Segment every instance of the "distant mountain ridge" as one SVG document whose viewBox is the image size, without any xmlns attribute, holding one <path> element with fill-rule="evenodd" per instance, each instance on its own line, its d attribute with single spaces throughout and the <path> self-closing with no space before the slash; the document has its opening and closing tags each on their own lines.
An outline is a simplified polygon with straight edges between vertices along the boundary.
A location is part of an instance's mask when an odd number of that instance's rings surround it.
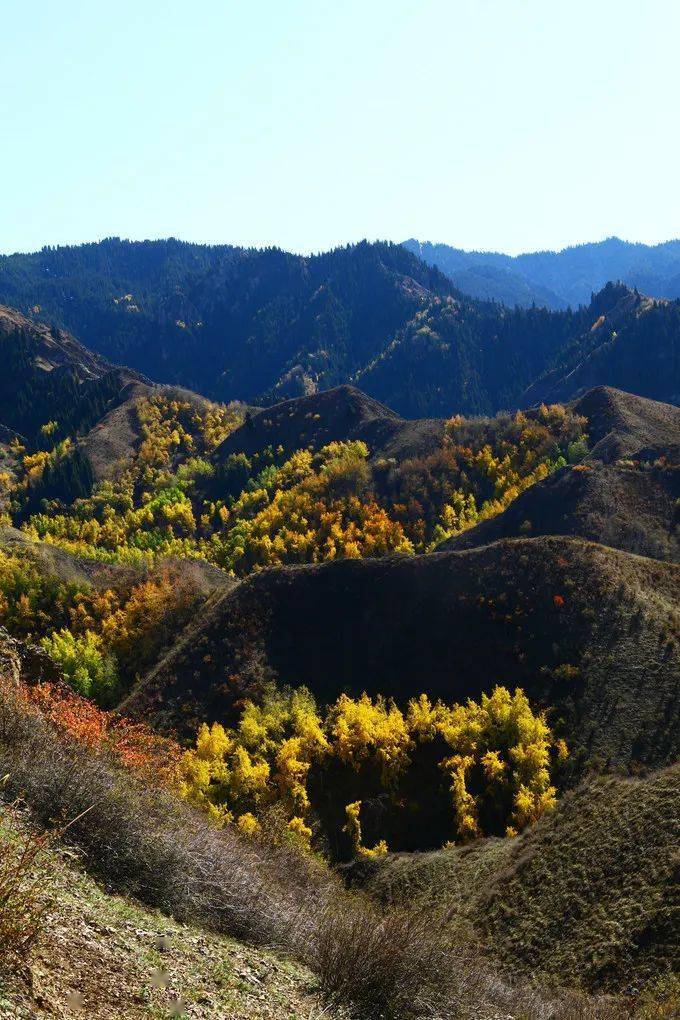
<svg viewBox="0 0 680 1020">
<path fill-rule="evenodd" d="M 572 399 L 599 385 L 607 385 L 671 404 L 680 404 L 680 303 L 648 299 L 620 284 L 608 284 L 587 307 L 554 313 L 540 307 L 508 309 L 475 301 L 435 298 L 407 324 L 384 353 L 356 378 L 358 386 L 407 417 L 439 416 L 453 413 L 486 414 Z"/>
<path fill-rule="evenodd" d="M 72 331 L 87 347 L 118 363 L 128 364 L 159 382 L 181 385 L 220 399 L 282 399 L 349 381 L 354 373 L 378 355 L 395 334 L 435 294 L 453 294 L 453 286 L 447 278 L 398 245 L 362 243 L 309 258 L 274 249 L 259 250 L 189 244 L 174 240 L 133 242 L 112 238 L 100 243 L 0 258 L 0 299 L 36 319 L 46 319 Z"/>
<path fill-rule="evenodd" d="M 500 252 L 468 251 L 439 243 L 421 242 L 413 238 L 403 242 L 404 246 L 426 262 L 437 267 L 448 276 L 459 290 L 476 298 L 495 300 L 512 307 L 516 304 L 527 308 L 534 304 L 554 309 L 587 305 L 592 295 L 610 281 L 620 281 L 653 297 L 675 299 L 680 298 L 680 240 L 672 240 L 656 245 L 625 242 L 615 236 L 602 241 L 566 248 L 560 251 L 542 251 L 511 256 Z"/>
<path fill-rule="evenodd" d="M 583 306 L 559 310 L 513 302 L 513 307 L 463 296 L 448 277 L 399 245 L 364 242 L 308 258 L 273 249 L 259 251 L 175 241 L 129 242 L 111 239 L 100 243 L 0 258 L 0 301 L 11 302 L 36 329 L 51 332 L 37 320 L 51 320 L 55 337 L 70 331 L 101 360 L 127 365 L 160 383 L 188 388 L 211 399 L 269 405 L 350 383 L 407 418 L 433 418 L 455 414 L 493 414 L 541 403 L 569 401 L 600 384 L 670 403 L 680 403 L 680 301 L 647 297 L 622 283 L 609 282 Z M 486 281 L 509 275 L 503 266 L 483 266 Z M 669 241 L 666 268 L 670 270 L 675 243 Z M 0 422 L 22 431 L 6 413 Z"/>
</svg>

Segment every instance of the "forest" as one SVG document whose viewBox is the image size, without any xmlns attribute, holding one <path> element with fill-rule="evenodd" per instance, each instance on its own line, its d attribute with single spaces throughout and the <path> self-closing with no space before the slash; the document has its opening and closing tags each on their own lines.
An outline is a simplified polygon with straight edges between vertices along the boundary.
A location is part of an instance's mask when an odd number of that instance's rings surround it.
<svg viewBox="0 0 680 1020">
<path fill-rule="evenodd" d="M 201 605 L 202 593 L 173 565 L 187 559 L 207 562 L 238 578 L 267 567 L 432 551 L 443 541 L 501 512 L 523 491 L 561 467 L 581 461 L 588 451 L 586 421 L 560 404 L 488 419 L 450 418 L 438 448 L 428 455 L 406 459 L 374 458 L 363 440 L 336 441 L 287 454 L 268 445 L 252 454 L 220 455 L 220 444 L 239 427 L 247 428 L 242 410 L 176 398 L 160 390 L 135 400 L 139 442 L 133 454 L 112 477 L 96 482 L 75 434 L 61 437 L 76 419 L 44 421 L 30 444 L 14 438 L 9 445 L 15 469 L 3 477 L 8 495 L 6 524 L 18 524 L 28 544 L 0 550 L 0 623 L 13 635 L 40 643 L 77 696 L 112 709 Z M 425 694 L 401 707 L 382 698 L 342 698 L 318 709 L 310 692 L 269 690 L 260 702 L 245 701 L 229 729 L 217 722 L 199 729 L 194 748 L 176 756 L 176 789 L 222 824 L 231 819 L 249 834 L 278 827 L 338 858 L 374 856 L 413 842 L 412 811 L 427 819 L 428 847 L 489 834 L 517 833 L 555 803 L 550 773 L 568 751 L 522 694 L 498 687 L 489 698 L 463 705 L 431 704 Z M 48 574 L 32 557 L 32 542 L 119 570 L 107 587 Z M 81 409 L 76 428 L 86 429 L 103 393 L 97 384 Z M 361 816 L 365 798 L 386 797 L 381 824 Z M 72 715 L 96 719 L 82 701 L 74 700 Z M 428 788 L 428 802 L 417 790 Z"/>
<path fill-rule="evenodd" d="M 587 297 L 554 311 L 539 302 L 522 306 L 466 297 L 444 273 L 401 245 L 362 242 L 304 258 L 275 248 L 259 250 L 189 244 L 176 240 L 133 242 L 112 238 L 97 243 L 0 257 L 0 301 L 18 309 L 33 322 L 45 321 L 71 332 L 95 354 L 161 382 L 185 386 L 220 401 L 241 400 L 267 404 L 351 382 L 406 416 L 443 416 L 453 413 L 484 414 L 570 399 L 590 386 L 605 383 L 655 399 L 673 401 L 678 391 L 677 346 L 679 301 L 646 301 L 634 287 L 615 282 L 619 275 L 605 276 Z M 587 363 L 588 376 L 581 380 L 571 374 L 576 361 Z M 647 358 L 649 336 L 655 337 L 656 358 Z"/>
</svg>

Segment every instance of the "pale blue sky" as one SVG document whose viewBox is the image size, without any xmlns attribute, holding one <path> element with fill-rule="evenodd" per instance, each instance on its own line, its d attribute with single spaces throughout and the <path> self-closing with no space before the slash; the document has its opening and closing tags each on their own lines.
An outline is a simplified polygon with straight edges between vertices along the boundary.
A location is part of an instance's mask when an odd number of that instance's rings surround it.
<svg viewBox="0 0 680 1020">
<path fill-rule="evenodd" d="M 0 250 L 6 252 L 117 235 L 134 238 L 166 236 L 311 251 L 366 237 L 442 241 L 464 247 L 515 251 L 558 247 L 615 234 L 631 240 L 655 241 L 680 236 L 678 104 L 680 100 L 680 4 L 675 0 L 447 0 L 115 0 L 0 0 L 2 50 L 0 81 L 3 151 L 0 160 Z"/>
</svg>

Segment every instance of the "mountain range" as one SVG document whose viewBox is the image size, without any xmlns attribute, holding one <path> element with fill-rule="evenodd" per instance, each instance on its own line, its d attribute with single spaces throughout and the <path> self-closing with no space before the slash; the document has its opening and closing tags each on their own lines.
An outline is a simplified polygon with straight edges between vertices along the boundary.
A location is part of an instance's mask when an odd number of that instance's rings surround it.
<svg viewBox="0 0 680 1020">
<path fill-rule="evenodd" d="M 316 975 L 271 962 L 277 982 L 247 973 L 255 1007 L 227 969 L 201 975 L 196 998 L 215 1016 L 317 1015 L 429 1020 L 436 1016 L 602 1020 L 677 1016 L 677 843 L 680 724 L 680 302 L 609 280 L 579 308 L 513 307 L 464 295 L 447 275 L 402 246 L 364 243 L 308 258 L 270 250 L 113 240 L 0 260 L 0 496 L 0 768 L 3 797 L 22 800 L 33 826 L 74 819 L 62 834 L 67 850 L 49 916 L 54 935 L 39 963 L 55 988 L 77 979 L 62 947 L 82 928 L 76 950 L 112 969 L 110 998 L 120 1016 L 144 1016 L 134 963 L 150 930 L 167 931 L 193 949 L 170 948 L 168 959 L 255 960 L 256 950 L 222 940 L 220 933 L 281 947 Z M 13 975 L 7 986 L 31 1015 L 42 1015 L 38 985 Z M 444 997 L 454 958 L 464 960 L 459 999 Z M 478 750 L 487 712 L 494 744 Z M 130 986 L 117 989 L 121 955 Z M 10 810 L 0 805 L 0 843 Z M 363 989 L 356 975 L 363 960 L 369 976 Z M 395 1007 L 395 973 L 406 990 Z"/>
<path fill-rule="evenodd" d="M 677 403 L 680 393 L 680 301 L 645 296 L 623 284 L 608 282 L 576 310 L 508 307 L 463 296 L 445 274 L 399 245 L 364 243 L 307 258 L 272 249 L 259 251 L 167 241 L 133 243 L 112 239 L 100 243 L 0 258 L 0 301 L 18 310 L 29 322 L 51 321 L 55 336 L 67 329 L 105 363 L 122 364 L 157 381 L 187 387 L 214 399 L 266 404 L 350 382 L 408 417 L 441 416 L 454 410 L 465 414 L 494 413 L 548 400 L 567 400 L 598 384 L 611 385 L 655 399 Z"/>
<path fill-rule="evenodd" d="M 680 296 L 680 240 L 673 240 L 656 245 L 625 242 L 615 236 L 602 241 L 570 247 L 557 251 L 543 251 L 512 256 L 497 252 L 467 251 L 442 243 L 421 242 L 413 238 L 403 242 L 404 246 L 426 262 L 442 270 L 460 291 L 480 299 L 497 301 L 511 307 L 518 305 L 529 307 L 534 304 L 554 309 L 587 305 L 594 294 L 610 281 L 620 281 L 653 297 L 676 299 Z"/>
</svg>

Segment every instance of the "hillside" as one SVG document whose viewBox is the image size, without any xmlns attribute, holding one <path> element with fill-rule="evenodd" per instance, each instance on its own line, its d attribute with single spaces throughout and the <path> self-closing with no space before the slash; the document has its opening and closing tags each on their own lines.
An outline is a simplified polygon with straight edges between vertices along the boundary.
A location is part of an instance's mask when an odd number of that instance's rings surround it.
<svg viewBox="0 0 680 1020">
<path fill-rule="evenodd" d="M 675 240 L 656 245 L 629 243 L 612 236 L 604 241 L 565 248 L 561 252 L 545 251 L 510 256 L 494 252 L 469 252 L 443 244 L 422 243 L 412 238 L 404 242 L 404 246 L 429 264 L 436 266 L 449 276 L 457 288 L 476 297 L 490 297 L 512 307 L 515 303 L 529 307 L 533 303 L 550 308 L 585 305 L 608 281 L 621 281 L 652 296 L 676 299 L 680 296 L 680 241 Z"/>
<path fill-rule="evenodd" d="M 151 376 L 158 382 L 188 387 L 213 399 L 268 404 L 350 383 L 409 418 L 431 418 L 454 414 L 490 414 L 546 401 L 569 400 L 595 385 L 607 384 L 676 404 L 680 398 L 678 346 L 680 314 L 678 302 L 645 298 L 624 285 L 606 282 L 577 309 L 548 310 L 525 300 L 512 307 L 463 296 L 449 279 L 402 246 L 366 242 L 307 258 L 272 249 L 261 251 L 185 244 L 177 241 L 129 242 L 112 239 L 101 243 L 0 258 L 0 299 L 15 304 L 30 320 L 45 318 L 65 327 L 98 354 Z M 507 270 L 487 265 L 474 272 L 501 275 Z M 475 291 L 482 298 L 499 296 L 492 287 Z"/>
<path fill-rule="evenodd" d="M 0 1018 L 45 1018 L 79 1013 L 95 1020 L 139 1020 L 181 1015 L 199 1020 L 280 1020 L 283 1016 L 309 1020 L 319 1015 L 320 1001 L 312 989 L 313 977 L 305 968 L 271 952 L 247 946 L 232 939 L 183 924 L 133 901 L 106 891 L 79 866 L 71 850 L 52 848 L 35 864 L 34 875 L 40 883 L 40 895 L 50 906 L 41 937 L 20 970 L 0 965 Z M 0 808 L 0 840 L 25 837 L 25 822 L 13 820 Z"/>
<path fill-rule="evenodd" d="M 170 404 L 174 402 L 181 404 L 189 414 L 195 415 L 197 419 L 209 416 L 218 407 L 211 400 L 185 389 L 166 385 L 154 386 L 137 382 L 129 385 L 120 392 L 119 400 L 78 442 L 79 453 L 87 459 L 92 468 L 95 481 L 114 478 L 124 470 L 138 453 L 144 439 L 143 409 L 151 397 Z"/>
<path fill-rule="evenodd" d="M 523 687 L 534 701 L 550 707 L 572 750 L 570 770 L 575 774 L 598 762 L 630 767 L 634 763 L 662 764 L 678 753 L 678 603 L 680 579 L 678 568 L 574 539 L 541 538 L 497 543 L 483 548 L 417 557 L 342 562 L 261 572 L 245 581 L 191 624 L 175 647 L 133 691 L 124 708 L 137 716 L 183 727 L 195 720 L 225 718 L 244 691 L 254 691 L 266 679 L 307 686 L 324 702 L 342 691 L 386 693 L 401 701 L 422 691 L 454 701 L 474 696 L 500 682 Z"/>
<path fill-rule="evenodd" d="M 501 410 L 575 398 L 596 385 L 612 385 L 652 399 L 678 404 L 680 397 L 678 346 L 680 339 L 680 302 L 651 301 L 622 286 L 608 285 L 579 311 L 550 312 L 540 308 L 507 310 L 445 298 L 435 299 L 399 334 L 383 354 L 357 376 L 358 385 L 407 416 L 443 415 L 455 408 L 459 413 L 488 414 Z"/>
<path fill-rule="evenodd" d="M 13 309 L 0 306 L 0 353 L 4 370 L 0 382 L 0 420 L 3 426 L 20 434 L 31 443 L 40 441 L 38 429 L 50 422 L 56 423 L 50 434 L 53 441 L 90 428 L 112 404 L 119 402 L 128 386 L 141 381 L 137 373 L 130 370 L 117 368 L 86 348 L 67 332 L 26 317 Z"/>
<path fill-rule="evenodd" d="M 652 452 L 648 459 L 621 466 L 597 463 L 563 469 L 524 492 L 500 515 L 446 541 L 441 548 L 459 549 L 470 548 L 508 537 L 527 535 L 574 535 L 640 555 L 662 560 L 680 561 L 680 539 L 678 505 L 680 498 L 680 465 L 676 452 L 671 461 L 658 450 Z"/>
<path fill-rule="evenodd" d="M 12 308 L 0 306 L 0 337 L 6 342 L 22 332 L 26 334 L 26 339 L 34 367 L 47 373 L 59 368 L 70 368 L 81 381 L 90 378 L 99 378 L 112 367 L 102 358 L 94 354 L 63 330 L 48 328 L 44 323 L 34 322 Z"/>
<path fill-rule="evenodd" d="M 532 282 L 520 273 L 499 265 L 474 261 L 474 255 L 470 260 L 470 264 L 465 265 L 468 259 L 463 259 L 464 268 L 454 268 L 448 273 L 445 267 L 450 260 L 441 257 L 440 246 L 435 246 L 435 253 L 431 254 L 429 246 L 415 246 L 406 241 L 405 246 L 413 251 L 430 264 L 438 265 L 461 293 L 480 300 L 497 302 L 511 308 L 516 306 L 527 308 L 537 305 L 554 310 L 566 308 L 568 303 L 547 287 Z"/>
<path fill-rule="evenodd" d="M 166 784 L 171 776 L 144 726 L 126 730 L 146 755 L 123 761 L 110 756 L 117 744 L 102 744 L 78 724 L 84 705 L 73 695 L 60 703 L 71 709 L 64 715 L 53 712 L 64 688 L 49 687 L 50 700 L 30 698 L 26 680 L 36 679 L 35 649 L 10 640 L 0 629 L 0 757 L 7 776 L 2 789 L 8 800 L 21 791 L 22 815 L 4 806 L 0 810 L 0 878 L 9 892 L 0 903 L 0 1016 L 38 1017 L 84 1010 L 96 1017 L 138 1018 L 177 1015 L 219 1020 L 319 1017 L 431 1020 L 436 1016 L 458 1016 L 463 1020 L 571 1020 L 613 1020 L 625 1016 L 650 1020 L 630 997 L 603 998 L 507 975 L 481 945 L 462 940 L 441 912 L 383 910 L 364 894 L 348 894 L 320 859 L 303 854 L 294 845 L 247 837 L 230 824 L 221 829 L 180 801 Z M 54 831 L 54 818 L 71 819 L 70 826 Z M 119 718 L 109 731 L 109 737 L 126 721 Z M 280 956 L 265 947 L 279 946 Z"/>
<path fill-rule="evenodd" d="M 18 554 L 35 564 L 42 575 L 67 584 L 82 584 L 100 590 L 126 586 L 142 580 L 148 575 L 149 569 L 142 565 L 107 562 L 75 554 L 56 545 L 33 540 L 26 533 L 11 527 L 0 527 L 0 550 Z M 202 595 L 207 595 L 218 589 L 231 589 L 235 580 L 224 572 L 202 560 L 174 558 L 159 558 L 154 569 L 171 571 L 176 579 L 181 577 Z"/>
<path fill-rule="evenodd" d="M 673 857 L 680 831 L 680 767 L 676 766 L 638 779 L 599 778 L 566 795 L 555 812 L 516 840 L 483 840 L 470 847 L 447 849 L 427 854 L 393 856 L 361 877 L 374 896 L 392 904 L 419 903 L 427 910 L 449 910 L 449 924 L 492 947 L 513 971 L 543 972 L 591 987 L 638 989 L 665 971 L 677 971 L 680 962 L 677 929 L 680 918 L 676 864 Z"/>
<path fill-rule="evenodd" d="M 586 417 L 591 449 L 582 463 L 563 468 L 526 490 L 501 514 L 448 540 L 440 548 L 462 549 L 483 545 L 501 538 L 543 535 L 574 535 L 637 554 L 678 562 L 680 558 L 680 447 L 680 411 L 674 407 L 643 399 L 601 386 L 573 404 L 574 411 Z"/>
<path fill-rule="evenodd" d="M 624 392 L 608 387 L 600 386 L 585 394 L 573 403 L 573 410 L 587 419 L 590 447 L 589 459 L 609 462 L 639 454 L 647 448 L 670 449 L 677 445 L 680 425 L 680 412 L 677 407 L 641 397 L 634 392 Z"/>
<path fill-rule="evenodd" d="M 429 419 L 417 421 L 403 419 L 389 408 L 351 386 L 342 386 L 327 391 L 285 401 L 265 409 L 252 412 L 245 423 L 228 437 L 215 452 L 214 457 L 217 463 L 231 454 L 243 453 L 249 457 L 270 446 L 282 449 L 281 456 L 285 457 L 302 448 L 317 450 L 330 442 L 360 440 L 366 443 L 373 457 L 393 457 L 401 461 L 409 457 L 423 456 L 440 446 L 444 431 L 444 420 Z"/>
<path fill-rule="evenodd" d="M 630 292 L 624 293 L 610 286 L 609 291 L 618 297 L 616 304 L 603 299 L 605 292 L 595 298 L 590 307 L 595 315 L 599 312 L 588 332 L 578 337 L 560 353 L 549 370 L 525 391 L 522 400 L 528 404 L 540 401 L 557 401 L 578 396 L 592 387 L 603 384 L 632 391 L 641 396 L 676 404 L 680 402 L 678 367 L 680 363 L 680 302 L 655 301 Z"/>
<path fill-rule="evenodd" d="M 282 398 L 348 381 L 360 366 L 371 360 L 432 293 L 448 293 L 452 288 L 448 280 L 399 246 L 366 243 L 307 258 L 272 249 L 261 251 L 185 244 L 174 240 L 132 243 L 113 239 L 75 248 L 46 249 L 33 255 L 6 256 L 0 259 L 0 298 L 26 312 L 64 324 L 94 351 L 146 373 L 159 382 L 179 384 L 220 399 L 249 399 L 265 393 Z"/>
</svg>

